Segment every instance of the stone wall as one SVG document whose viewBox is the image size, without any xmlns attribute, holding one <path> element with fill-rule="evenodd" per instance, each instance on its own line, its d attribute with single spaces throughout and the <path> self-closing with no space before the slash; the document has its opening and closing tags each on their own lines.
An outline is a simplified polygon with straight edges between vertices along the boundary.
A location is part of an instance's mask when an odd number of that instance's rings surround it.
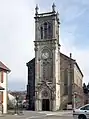
<svg viewBox="0 0 89 119">
<path fill-rule="evenodd" d="M 84 98 L 83 94 L 82 83 L 83 77 L 78 68 L 76 65 L 75 61 L 72 59 L 69 58 L 71 57 L 68 57 L 65 55 L 61 53 L 60 56 L 60 66 L 61 76 L 60 74 L 61 79 L 60 77 L 61 82 L 64 82 L 64 85 L 61 85 L 61 103 L 63 102 L 63 98 L 65 98 L 65 106 L 68 102 L 70 105 L 70 102 L 73 106 L 73 96 L 72 96 L 74 92 L 77 92 L 77 97 L 75 97 L 79 100 L 76 104 L 77 107 L 82 106 L 80 105 L 84 104 Z M 77 79 L 77 84 L 76 82 Z"/>
<path fill-rule="evenodd" d="M 67 106 L 68 102 L 69 103 L 73 104 L 73 99 L 72 95 L 74 91 L 75 93 L 75 90 L 78 94 L 77 97 L 80 101 L 76 103 L 77 108 L 78 107 L 83 104 L 84 104 L 84 100 L 82 86 L 80 82 L 79 84 L 81 85 L 77 85 L 74 83 L 78 74 L 80 75 L 79 73 L 75 74 L 76 76 L 74 80 L 74 60 L 72 61 L 71 62 L 70 58 L 61 53 L 60 54 L 60 83 L 59 81 L 60 85 L 60 97 L 61 97 L 60 99 L 62 108 L 66 106 L 65 105 Z M 28 68 L 28 85 L 27 92 L 29 99 L 29 104 L 30 108 L 32 108 L 34 104 L 35 88 L 35 59 L 33 59 L 30 63 L 29 61 Z M 63 101 L 64 99 L 64 103 Z M 76 70 L 75 71 L 76 73 Z M 82 79 L 81 80 L 82 82 Z"/>
<path fill-rule="evenodd" d="M 67 103 L 71 103 L 72 99 L 72 85 L 73 71 L 73 61 L 70 60 L 70 58 L 61 53 L 60 54 L 60 70 L 61 72 L 60 79 L 62 83 L 61 86 L 61 104 L 63 102 L 63 98 L 65 98 L 65 102 L 62 104 L 66 103 L 65 104 L 67 107 Z M 63 107 L 65 107 L 64 105 Z"/>
<path fill-rule="evenodd" d="M 29 101 L 29 108 L 30 110 L 34 110 L 35 106 L 35 100 L 34 102 L 35 98 L 35 58 L 27 64 L 28 68 L 28 78 L 27 91 L 27 98 Z"/>
<path fill-rule="evenodd" d="M 84 95 L 82 87 L 80 87 L 76 84 L 74 84 L 73 87 L 73 91 L 76 92 L 77 92 L 75 97 L 76 99 L 76 103 L 75 104 L 76 108 L 80 107 L 80 106 L 84 105 Z"/>
</svg>

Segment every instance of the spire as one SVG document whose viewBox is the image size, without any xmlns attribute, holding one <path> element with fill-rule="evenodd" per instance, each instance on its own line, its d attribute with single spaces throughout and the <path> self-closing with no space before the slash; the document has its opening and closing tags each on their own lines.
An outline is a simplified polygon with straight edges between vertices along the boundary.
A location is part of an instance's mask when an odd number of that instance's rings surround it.
<svg viewBox="0 0 89 119">
<path fill-rule="evenodd" d="M 37 17 L 38 12 L 38 8 L 39 9 L 37 4 L 36 3 L 35 13 Z"/>
<path fill-rule="evenodd" d="M 57 16 L 59 19 L 59 14 L 57 10 Z"/>
<path fill-rule="evenodd" d="M 56 7 L 54 3 L 53 3 L 52 7 L 52 11 L 55 12 L 55 7 Z"/>
</svg>

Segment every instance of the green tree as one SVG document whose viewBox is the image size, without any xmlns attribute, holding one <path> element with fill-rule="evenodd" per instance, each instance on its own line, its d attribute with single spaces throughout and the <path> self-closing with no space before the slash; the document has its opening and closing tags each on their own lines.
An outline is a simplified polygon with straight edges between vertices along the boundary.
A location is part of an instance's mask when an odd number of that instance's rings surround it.
<svg viewBox="0 0 89 119">
<path fill-rule="evenodd" d="M 89 93 L 89 84 L 88 82 L 87 89 Z"/>
<path fill-rule="evenodd" d="M 85 86 L 87 85 L 84 83 L 83 84 L 83 92 L 86 94 L 88 94 L 89 85 Z M 89 84 L 89 83 L 88 82 L 88 84 Z"/>
</svg>

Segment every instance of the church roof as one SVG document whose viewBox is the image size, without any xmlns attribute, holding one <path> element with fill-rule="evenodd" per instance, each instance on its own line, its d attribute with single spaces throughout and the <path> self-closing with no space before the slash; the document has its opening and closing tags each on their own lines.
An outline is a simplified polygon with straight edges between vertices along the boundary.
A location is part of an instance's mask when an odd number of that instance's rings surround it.
<svg viewBox="0 0 89 119">
<path fill-rule="evenodd" d="M 35 62 L 35 58 L 34 58 L 25 64 L 27 65 L 25 66 L 30 66 L 28 65 L 32 62 Z"/>
<path fill-rule="evenodd" d="M 9 72 L 12 71 L 7 67 L 0 61 L 0 69 L 1 69 L 5 70 Z"/>
<path fill-rule="evenodd" d="M 80 68 L 75 59 L 73 59 L 62 53 L 60 53 L 60 55 L 66 57 L 70 62 L 71 60 L 73 64 L 74 63 L 76 65 L 82 76 L 83 78 L 83 74 Z"/>
<path fill-rule="evenodd" d="M 60 56 L 62 56 L 66 58 L 68 60 L 72 60 L 70 61 L 75 62 L 75 60 L 64 54 L 60 52 Z"/>
</svg>

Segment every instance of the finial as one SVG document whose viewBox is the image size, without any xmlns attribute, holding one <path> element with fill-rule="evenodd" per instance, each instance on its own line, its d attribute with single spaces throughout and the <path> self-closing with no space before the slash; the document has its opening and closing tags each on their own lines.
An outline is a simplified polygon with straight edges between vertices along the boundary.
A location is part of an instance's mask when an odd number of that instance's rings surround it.
<svg viewBox="0 0 89 119">
<path fill-rule="evenodd" d="M 57 10 L 57 17 L 59 17 L 59 14 Z"/>
<path fill-rule="evenodd" d="M 57 18 L 58 24 L 60 24 L 59 19 L 59 14 L 57 10 Z"/>
<path fill-rule="evenodd" d="M 53 3 L 52 7 L 52 11 L 55 12 L 55 7 L 56 7 L 54 3 Z"/>
<path fill-rule="evenodd" d="M 70 58 L 72 58 L 72 53 L 70 53 Z"/>
<path fill-rule="evenodd" d="M 59 21 L 59 14 L 57 10 L 57 18 Z"/>
<path fill-rule="evenodd" d="M 37 3 L 36 6 L 35 10 L 36 14 L 35 12 L 36 16 L 38 13 L 38 8 L 39 10 Z"/>
</svg>

